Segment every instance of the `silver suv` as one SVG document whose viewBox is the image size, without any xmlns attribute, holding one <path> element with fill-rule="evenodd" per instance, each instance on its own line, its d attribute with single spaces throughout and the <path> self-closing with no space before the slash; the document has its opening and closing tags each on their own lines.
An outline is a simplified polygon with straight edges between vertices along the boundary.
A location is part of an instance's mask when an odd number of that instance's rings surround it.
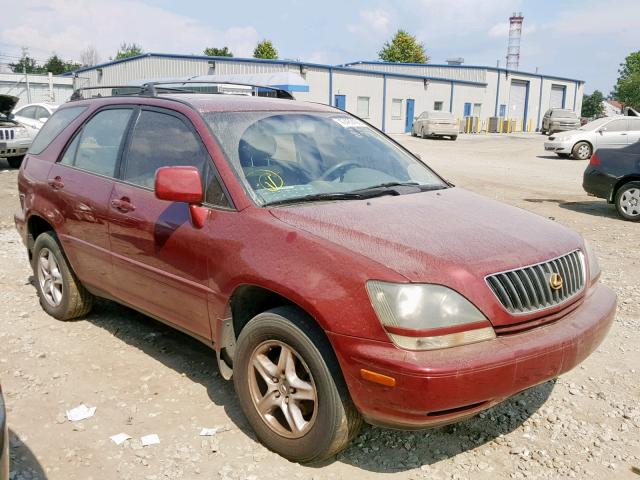
<svg viewBox="0 0 640 480">
<path fill-rule="evenodd" d="M 0 95 L 0 158 L 5 157 L 12 168 L 18 168 L 28 149 L 32 142 L 35 132 L 32 133 L 28 128 L 12 119 L 11 112 L 19 100 L 18 97 L 7 95 Z"/>
<path fill-rule="evenodd" d="M 552 134 L 557 132 L 573 130 L 580 127 L 580 121 L 574 111 L 567 109 L 552 108 L 552 109 L 547 110 L 543 118 L 541 129 L 541 134 Z"/>
</svg>

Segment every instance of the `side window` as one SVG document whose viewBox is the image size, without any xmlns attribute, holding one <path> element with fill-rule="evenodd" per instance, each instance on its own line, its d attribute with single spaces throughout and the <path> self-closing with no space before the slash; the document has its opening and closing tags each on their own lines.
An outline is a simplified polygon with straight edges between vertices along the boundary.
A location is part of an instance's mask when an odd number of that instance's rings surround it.
<svg viewBox="0 0 640 480">
<path fill-rule="evenodd" d="M 75 151 L 74 159 L 72 164 L 78 168 L 106 176 L 114 176 L 121 143 L 133 109 L 110 109 L 99 112 L 83 127 L 81 132 L 74 140 L 65 154 Z M 63 162 L 66 163 L 70 160 L 63 157 Z"/>
<path fill-rule="evenodd" d="M 634 132 L 640 131 L 640 118 L 629 117 L 627 121 L 629 122 L 628 125 L 628 130 L 631 131 L 636 131 Z"/>
<path fill-rule="evenodd" d="M 37 117 L 35 117 L 36 111 L 36 107 L 34 106 L 30 106 L 22 109 L 16 114 L 18 115 L 27 118 L 33 119 Z"/>
<path fill-rule="evenodd" d="M 29 153 L 36 155 L 42 153 L 53 140 L 73 121 L 83 112 L 85 111 L 87 107 L 82 106 L 59 108 L 43 126 L 38 133 L 29 149 Z"/>
<path fill-rule="evenodd" d="M 231 208 L 231 205 L 226 195 L 221 182 L 217 175 L 215 173 L 213 168 L 207 168 L 207 174 L 205 194 L 205 204 L 227 208 Z"/>
<path fill-rule="evenodd" d="M 627 120 L 625 119 L 617 119 L 619 120 L 614 120 L 605 125 L 606 132 L 619 132 L 626 131 L 627 129 Z"/>
<path fill-rule="evenodd" d="M 44 108 L 39 106 L 37 107 L 36 108 L 36 117 L 34 118 L 39 119 L 44 118 L 48 119 L 50 116 L 49 112 Z"/>
<path fill-rule="evenodd" d="M 126 157 L 123 179 L 134 184 L 153 189 L 157 168 L 168 166 L 194 166 L 199 169 L 201 176 L 205 178 L 205 167 L 209 161 L 209 156 L 199 139 L 183 120 L 173 115 L 151 111 L 143 110 L 134 128 Z"/>
</svg>

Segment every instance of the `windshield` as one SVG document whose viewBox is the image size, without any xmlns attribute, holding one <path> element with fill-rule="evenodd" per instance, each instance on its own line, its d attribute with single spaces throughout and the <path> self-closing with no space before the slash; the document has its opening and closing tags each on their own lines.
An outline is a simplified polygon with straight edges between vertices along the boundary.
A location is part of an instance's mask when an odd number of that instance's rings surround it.
<svg viewBox="0 0 640 480">
<path fill-rule="evenodd" d="M 379 186 L 386 188 L 397 183 L 414 185 L 416 191 L 446 188 L 447 184 L 422 163 L 378 132 L 359 120 L 343 113 L 291 112 L 219 112 L 203 114 L 240 180 L 256 203 L 262 205 L 315 196 L 338 198 L 337 194 L 350 193 Z"/>
<path fill-rule="evenodd" d="M 590 122 L 586 124 L 579 128 L 579 130 L 588 131 L 594 130 L 602 126 L 610 121 L 612 119 L 609 117 L 603 117 Z"/>
</svg>

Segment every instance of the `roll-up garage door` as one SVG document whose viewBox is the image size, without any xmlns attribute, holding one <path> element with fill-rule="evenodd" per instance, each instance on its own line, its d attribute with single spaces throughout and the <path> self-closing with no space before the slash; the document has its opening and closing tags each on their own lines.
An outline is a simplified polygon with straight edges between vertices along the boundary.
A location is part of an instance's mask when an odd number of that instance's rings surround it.
<svg viewBox="0 0 640 480">
<path fill-rule="evenodd" d="M 525 121 L 527 96 L 528 86 L 528 82 L 516 80 L 512 80 L 510 85 L 509 104 L 509 108 L 508 117 L 512 120 L 516 120 L 519 122 Z"/>
<path fill-rule="evenodd" d="M 551 91 L 550 98 L 549 108 L 564 108 L 565 86 L 559 85 L 552 85 Z"/>
</svg>

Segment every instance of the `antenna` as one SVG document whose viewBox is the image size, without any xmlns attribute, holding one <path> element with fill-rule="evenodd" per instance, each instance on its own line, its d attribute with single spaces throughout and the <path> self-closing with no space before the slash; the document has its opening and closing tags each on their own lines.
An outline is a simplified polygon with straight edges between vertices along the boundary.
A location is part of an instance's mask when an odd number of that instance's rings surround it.
<svg viewBox="0 0 640 480">
<path fill-rule="evenodd" d="M 510 19 L 509 38 L 507 56 L 506 58 L 507 62 L 506 68 L 510 70 L 519 70 L 520 50 L 520 44 L 522 31 L 523 17 L 521 12 L 517 13 L 514 12 Z"/>
</svg>

